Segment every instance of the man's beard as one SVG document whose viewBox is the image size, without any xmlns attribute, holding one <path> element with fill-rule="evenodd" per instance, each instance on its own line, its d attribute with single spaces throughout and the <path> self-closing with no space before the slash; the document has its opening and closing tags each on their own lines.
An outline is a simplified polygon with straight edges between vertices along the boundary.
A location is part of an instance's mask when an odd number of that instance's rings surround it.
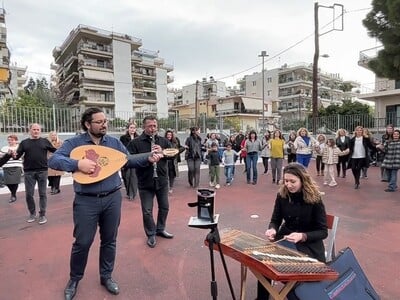
<svg viewBox="0 0 400 300">
<path fill-rule="evenodd" d="M 95 137 L 97 138 L 101 138 L 107 133 L 103 132 L 105 133 L 101 132 L 95 133 L 91 131 L 90 130 L 90 134 Z"/>
</svg>

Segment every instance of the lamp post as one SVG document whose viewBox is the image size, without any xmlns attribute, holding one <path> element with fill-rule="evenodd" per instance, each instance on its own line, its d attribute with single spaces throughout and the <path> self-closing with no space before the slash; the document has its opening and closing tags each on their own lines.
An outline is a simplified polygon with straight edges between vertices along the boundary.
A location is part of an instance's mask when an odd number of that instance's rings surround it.
<svg viewBox="0 0 400 300">
<path fill-rule="evenodd" d="M 262 57 L 262 124 L 263 134 L 265 131 L 265 84 L 264 75 L 265 71 L 264 69 L 265 57 L 269 56 L 268 55 L 265 50 L 260 52 L 262 53 L 258 56 L 261 57 Z"/>
</svg>

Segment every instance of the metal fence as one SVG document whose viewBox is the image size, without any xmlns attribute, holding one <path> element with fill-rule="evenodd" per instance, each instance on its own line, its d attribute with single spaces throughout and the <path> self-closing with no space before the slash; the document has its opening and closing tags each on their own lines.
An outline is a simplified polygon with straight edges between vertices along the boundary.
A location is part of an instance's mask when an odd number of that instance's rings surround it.
<svg viewBox="0 0 400 300">
<path fill-rule="evenodd" d="M 373 133 L 379 133 L 384 132 L 387 124 L 391 124 L 396 127 L 400 127 L 400 116 L 393 114 L 388 114 L 386 118 L 378 118 L 367 114 L 345 115 L 341 115 L 336 115 L 320 117 L 315 119 L 316 125 L 317 133 L 324 133 L 331 134 L 335 133 L 337 129 L 342 128 L 351 133 L 353 132 L 356 126 L 362 126 L 369 129 Z M 313 125 L 311 118 L 307 118 L 303 119 L 281 119 L 281 127 L 283 131 L 297 130 L 295 128 L 306 127 L 311 133 Z"/>
<path fill-rule="evenodd" d="M 41 124 L 43 132 L 55 131 L 74 133 L 80 130 L 80 115 L 78 109 L 66 108 L 50 108 L 4 107 L 0 109 L 0 132 L 5 134 L 10 133 L 24 133 L 28 132 L 29 125 L 33 123 L 37 123 Z M 388 114 L 386 118 L 376 118 L 369 115 L 336 115 L 325 117 L 320 117 L 316 119 L 316 127 L 318 132 L 325 133 L 334 133 L 339 128 L 343 128 L 350 132 L 352 132 L 356 126 L 360 125 L 369 128 L 372 132 L 377 133 L 384 132 L 386 124 L 392 124 L 396 127 L 400 127 L 400 116 Z M 239 129 L 246 131 L 250 128 L 239 128 L 241 122 L 233 124 L 235 117 L 224 117 L 208 118 L 201 116 L 196 122 L 194 118 L 180 116 L 176 113 L 171 113 L 168 118 L 159 119 L 159 127 L 163 129 L 173 129 L 178 132 L 186 131 L 191 127 L 195 125 L 199 126 L 203 132 L 216 131 L 228 134 Z M 109 122 L 109 132 L 124 132 L 128 121 L 135 120 L 138 126 L 141 127 L 143 118 L 150 113 L 137 113 L 133 114 L 128 112 L 116 112 L 111 115 L 107 115 Z M 307 127 L 311 132 L 312 124 L 311 118 L 299 119 L 282 119 L 276 124 L 271 125 L 286 132 L 292 130 L 296 130 L 301 127 Z M 251 128 L 259 131 L 260 125 L 259 128 Z"/>
</svg>

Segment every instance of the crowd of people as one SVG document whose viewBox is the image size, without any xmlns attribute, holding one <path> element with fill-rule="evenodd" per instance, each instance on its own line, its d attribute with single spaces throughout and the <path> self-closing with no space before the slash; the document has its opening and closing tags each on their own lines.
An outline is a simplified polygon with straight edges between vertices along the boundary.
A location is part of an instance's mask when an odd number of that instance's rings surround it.
<svg viewBox="0 0 400 300">
<path fill-rule="evenodd" d="M 142 132 L 139 136 L 136 132 L 137 126 L 134 121 L 127 124 L 126 133 L 118 139 L 107 134 L 107 120 L 104 112 L 97 108 L 89 108 L 83 114 L 81 120 L 82 133 L 64 141 L 59 138 L 56 132 L 51 132 L 47 138 L 42 138 L 40 124 L 30 125 L 30 137 L 18 143 L 18 136 L 8 135 L 8 145 L 1 149 L 0 165 L 4 171 L 4 181 L 10 192 L 9 203 L 17 201 L 17 191 L 23 175 L 26 189 L 25 198 L 29 214 L 27 222 L 47 223 L 47 184 L 51 195 L 60 193 L 60 179 L 64 172 L 81 172 L 89 176 L 96 172 L 97 162 L 89 158 L 71 159 L 71 152 L 77 147 L 85 145 L 100 145 L 120 152 L 127 156 L 127 164 L 101 181 L 88 184 L 74 183 L 74 196 L 73 215 L 75 240 L 72 245 L 70 261 L 70 278 L 64 291 L 65 299 L 74 299 L 79 282 L 83 277 L 89 253 L 98 226 L 101 240 L 99 265 L 100 283 L 112 294 L 119 294 L 119 286 L 112 276 L 116 254 L 116 241 L 121 215 L 122 188 L 124 186 L 127 200 L 132 201 L 139 195 L 141 207 L 143 227 L 148 247 L 153 248 L 157 245 L 157 238 L 173 239 L 174 235 L 166 230 L 169 210 L 169 197 L 173 192 L 175 180 L 179 175 L 179 165 L 183 151 L 188 168 L 187 179 L 189 187 L 196 189 L 205 184 L 201 182 L 201 164 L 208 164 L 208 186 L 219 190 L 223 181 L 226 188 L 233 184 L 237 164 L 243 162 L 246 182 L 252 185 L 260 184 L 264 175 L 277 185 L 279 190 L 275 203 L 271 221 L 265 233 L 268 240 L 275 241 L 284 239 L 296 249 L 321 261 L 325 260 L 322 240 L 327 236 L 325 209 L 319 189 L 308 170 L 311 159 L 315 158 L 316 176 L 323 176 L 323 184 L 333 188 L 338 185 L 338 177 L 346 178 L 346 171 L 350 169 L 354 178 L 354 188 L 359 190 L 361 178 L 367 178 L 369 165 L 377 165 L 381 170 L 381 181 L 388 182 L 385 192 L 395 192 L 397 188 L 397 173 L 400 166 L 400 131 L 387 124 L 385 134 L 377 140 L 363 127 L 357 125 L 352 135 L 343 129 L 338 129 L 335 138 L 319 134 L 314 138 L 305 127 L 290 132 L 286 139 L 280 130 L 265 131 L 260 138 L 254 129 L 247 133 L 239 132 L 222 141 L 216 132 L 209 134 L 203 140 L 198 127 L 192 127 L 188 137 L 182 143 L 173 130 L 167 130 L 163 136 L 159 135 L 157 118 L 149 115 L 143 119 Z M 268 299 L 268 293 L 259 283 L 257 299 Z M 37 210 L 34 198 L 34 189 L 37 182 L 39 197 L 39 209 Z M 163 150 L 175 148 L 177 153 L 169 157 Z M 261 157 L 263 176 L 258 174 L 258 161 Z M 153 216 L 154 201 L 157 201 L 157 217 Z M 221 179 L 221 168 L 225 179 Z"/>
<path fill-rule="evenodd" d="M 324 134 L 318 134 L 315 139 L 306 128 L 301 128 L 296 131 L 291 131 L 285 140 L 281 131 L 277 129 L 273 131 L 266 130 L 262 137 L 258 137 L 256 131 L 250 131 L 245 134 L 241 131 L 221 142 L 217 133 L 208 134 L 203 143 L 197 133 L 197 152 L 198 160 L 197 165 L 189 168 L 190 172 L 200 172 L 200 165 L 202 160 L 210 166 L 209 178 L 211 187 L 220 188 L 220 184 L 215 182 L 216 173 L 215 166 L 225 165 L 221 155 L 226 149 L 233 150 L 233 170 L 225 185 L 230 185 L 234 178 L 235 163 L 244 161 L 247 184 L 257 184 L 258 177 L 257 163 L 260 156 L 263 167 L 263 174 L 272 174 L 272 183 L 279 184 L 282 179 L 282 169 L 286 158 L 288 163 L 296 162 L 308 168 L 311 159 L 315 158 L 316 175 L 324 177 L 324 184 L 333 187 L 338 185 L 336 178 L 346 178 L 347 170 L 351 170 L 354 180 L 354 189 L 360 189 L 360 178 L 368 178 L 368 167 L 373 166 L 379 166 L 381 170 L 381 182 L 392 182 L 384 191 L 391 192 L 397 190 L 397 170 L 399 169 L 400 157 L 395 151 L 396 139 L 396 131 L 390 123 L 381 138 L 376 138 L 365 127 L 357 126 L 352 134 L 342 128 L 338 129 L 335 136 L 328 137 Z M 199 144 L 203 144 L 204 160 L 199 153 Z M 215 159 L 210 160 L 216 150 L 218 148 L 219 160 Z M 189 173 L 189 185 L 197 188 L 199 183 L 191 184 L 191 176 Z M 191 145 L 191 138 L 187 141 Z M 194 148 L 190 145 L 189 149 Z"/>
</svg>

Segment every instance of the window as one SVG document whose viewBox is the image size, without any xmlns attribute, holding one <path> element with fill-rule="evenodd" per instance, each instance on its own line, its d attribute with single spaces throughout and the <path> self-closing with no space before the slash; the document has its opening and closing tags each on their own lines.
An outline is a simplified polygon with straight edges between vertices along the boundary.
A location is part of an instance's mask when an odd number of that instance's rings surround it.
<svg viewBox="0 0 400 300">
<path fill-rule="evenodd" d="M 395 80 L 395 89 L 400 89 L 400 80 Z"/>
<path fill-rule="evenodd" d="M 267 80 L 268 83 L 272 83 L 272 77 L 268 77 Z"/>
<path fill-rule="evenodd" d="M 97 67 L 99 67 L 104 68 L 105 66 L 105 61 L 103 60 L 97 60 Z"/>
<path fill-rule="evenodd" d="M 268 90 L 267 92 L 267 96 L 271 96 L 272 92 L 272 90 Z"/>
<path fill-rule="evenodd" d="M 252 81 L 252 86 L 256 86 L 256 81 Z"/>
</svg>

